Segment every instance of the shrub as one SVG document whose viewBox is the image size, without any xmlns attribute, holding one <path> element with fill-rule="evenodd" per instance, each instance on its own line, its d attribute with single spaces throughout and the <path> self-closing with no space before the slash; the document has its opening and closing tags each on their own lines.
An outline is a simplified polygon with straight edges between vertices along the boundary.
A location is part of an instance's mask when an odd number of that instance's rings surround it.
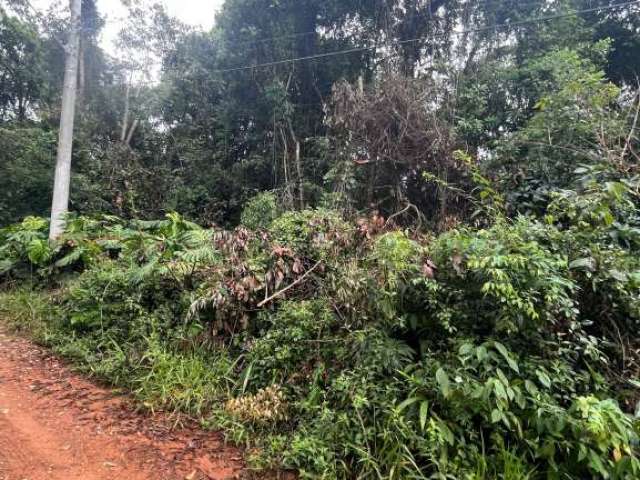
<svg viewBox="0 0 640 480">
<path fill-rule="evenodd" d="M 465 323 L 475 329 L 503 330 L 509 332 L 536 328 L 542 323 L 551 324 L 571 320 L 576 314 L 572 295 L 577 289 L 570 277 L 568 258 L 557 252 L 551 251 L 538 241 L 530 238 L 528 231 L 544 228 L 548 237 L 554 234 L 552 227 L 544 227 L 521 217 L 513 223 L 500 222 L 489 229 L 475 232 L 463 229 L 449 232 L 440 237 L 430 248 L 433 260 L 438 267 L 437 286 L 434 290 L 436 303 L 427 306 L 427 311 L 446 311 L 450 309 L 450 297 L 457 296 L 461 302 L 455 327 L 443 318 L 446 328 L 460 329 Z"/>
<path fill-rule="evenodd" d="M 276 195 L 271 192 L 262 192 L 248 200 L 244 207 L 241 216 L 241 223 L 247 228 L 254 230 L 267 228 L 272 221 L 278 216 L 279 212 Z"/>
<path fill-rule="evenodd" d="M 633 479 L 640 474 L 638 455 L 638 383 L 634 380 L 640 370 L 637 337 L 640 289 L 637 231 L 638 219 L 633 183 L 587 181 L 584 191 L 558 193 L 543 218 L 500 216 L 484 228 L 459 226 L 435 237 L 390 230 L 383 219 L 361 220 L 356 226 L 331 210 L 290 211 L 273 220 L 266 230 L 205 230 L 172 213 L 161 221 L 123 221 L 111 218 L 72 218 L 62 244 L 43 255 L 32 241 L 46 238 L 46 223 L 34 219 L 2 231 L 1 258 L 11 260 L 10 275 L 17 279 L 29 272 L 63 287 L 48 294 L 43 282 L 35 282 L 35 291 L 11 290 L 3 296 L 2 313 L 14 326 L 43 333 L 39 336 L 85 371 L 131 390 L 147 408 L 167 408 L 187 412 L 227 429 L 229 437 L 248 446 L 254 467 L 298 469 L 301 478 L 469 479 L 606 478 Z"/>
<path fill-rule="evenodd" d="M 298 212 L 287 212 L 272 222 L 269 228 L 273 241 L 277 244 L 287 247 L 300 254 L 313 259 L 329 259 L 333 256 L 340 254 L 353 240 L 354 228 L 342 218 L 338 212 L 319 209 L 317 210 L 306 210 Z"/>
<path fill-rule="evenodd" d="M 53 252 L 49 246 L 47 237 L 48 227 L 48 222 L 42 218 L 34 217 L 26 217 L 21 223 L 0 229 L 0 278 L 12 273 L 22 275 L 33 273 L 32 267 L 44 266 L 53 256 Z"/>
<path fill-rule="evenodd" d="M 335 322 L 334 316 L 322 301 L 302 301 L 298 302 L 287 302 L 281 305 L 277 312 L 272 315 L 264 315 L 264 334 L 251 343 L 247 356 L 247 363 L 252 366 L 252 376 L 258 379 L 259 385 L 268 382 L 281 382 L 285 380 L 292 381 L 296 376 L 305 381 L 304 373 L 314 369 L 314 363 L 330 360 L 327 358 L 327 348 L 319 343 L 320 339 L 326 339 L 330 334 L 331 329 Z"/>
</svg>

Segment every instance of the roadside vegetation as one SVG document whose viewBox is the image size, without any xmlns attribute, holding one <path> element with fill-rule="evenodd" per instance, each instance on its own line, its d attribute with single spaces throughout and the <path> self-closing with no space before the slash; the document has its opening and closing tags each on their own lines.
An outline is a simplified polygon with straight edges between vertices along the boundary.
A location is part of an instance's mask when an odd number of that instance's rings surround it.
<svg viewBox="0 0 640 480">
<path fill-rule="evenodd" d="M 640 270 L 637 182 L 601 178 L 606 172 L 587 172 L 581 178 L 585 190 L 554 194 L 545 217 L 522 216 L 507 218 L 479 201 L 479 215 L 488 220 L 484 227 L 459 226 L 438 235 L 395 229 L 375 216 L 352 223 L 333 210 L 271 211 L 273 219 L 264 229 L 204 229 L 173 213 L 160 221 L 128 221 L 106 216 L 71 218 L 60 245 L 49 247 L 47 221 L 32 217 L 2 231 L 2 271 L 8 288 L 1 298 L 1 315 L 14 327 L 48 345 L 89 374 L 132 391 L 146 408 L 175 410 L 199 417 L 210 428 L 224 428 L 231 440 L 245 447 L 255 469 L 297 469 L 303 478 L 636 478 L 640 471 L 638 456 L 638 346 Z M 263 213 L 274 204 L 264 195 L 249 207 Z"/>
<path fill-rule="evenodd" d="M 132 393 L 141 408 L 186 414 L 243 447 L 256 478 L 291 470 L 304 479 L 449 480 L 640 479 L 640 94 L 638 90 L 639 2 L 553 0 L 545 2 L 397 1 L 383 2 L 226 0 L 212 32 L 196 32 L 169 17 L 161 7 L 131 7 L 131 24 L 119 38 L 124 60 L 106 56 L 97 42 L 102 20 L 92 1 L 83 0 L 79 64 L 87 88 L 78 87 L 78 125 L 74 133 L 70 208 L 61 237 L 49 241 L 49 214 L 63 52 L 56 41 L 68 24 L 52 15 L 45 23 L 18 0 L 14 15 L 0 15 L 0 112 L 0 319 L 11 328 L 47 346 L 88 375 Z M 161 58 L 159 78 L 151 80 L 148 65 L 133 62 L 141 49 Z"/>
</svg>

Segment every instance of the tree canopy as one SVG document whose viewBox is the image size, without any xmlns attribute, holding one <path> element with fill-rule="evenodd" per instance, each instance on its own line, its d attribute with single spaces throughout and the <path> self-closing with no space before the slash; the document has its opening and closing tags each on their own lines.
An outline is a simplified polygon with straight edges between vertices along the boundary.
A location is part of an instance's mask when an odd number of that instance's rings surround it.
<svg viewBox="0 0 640 480">
<path fill-rule="evenodd" d="M 97 41 L 103 22 L 93 2 L 84 0 L 79 119 L 75 143 L 72 209 L 80 213 L 108 210 L 121 215 L 151 217 L 176 209 L 204 223 L 237 224 L 243 205 L 258 192 L 273 190 L 288 207 L 318 206 L 339 192 L 354 209 L 377 209 L 391 215 L 409 203 L 434 220 L 461 206 L 459 199 L 424 181 L 423 173 L 464 181 L 450 157 L 457 148 L 470 151 L 490 175 L 506 185 L 526 176 L 528 186 L 549 182 L 565 185 L 576 155 L 565 168 L 552 161 L 566 145 L 534 146 L 545 134 L 534 132 L 536 123 L 547 128 L 545 117 L 554 120 L 560 142 L 574 142 L 562 130 L 590 109 L 623 114 L 613 89 L 626 92 L 634 88 L 638 66 L 634 47 L 638 41 L 637 4 L 620 6 L 608 1 L 555 0 L 551 2 L 473 1 L 283 1 L 227 0 L 217 15 L 216 26 L 209 32 L 197 31 L 171 18 L 159 5 L 144 3 L 131 7 L 130 24 L 123 28 L 115 58 L 102 51 Z M 62 74 L 64 18 L 41 18 L 20 3 L 2 14 L 1 119 L 8 143 L 14 129 L 40 129 L 44 134 L 55 129 Z M 26 135 L 5 154 L 4 168 L 40 171 L 36 159 L 48 157 L 51 146 Z M 423 141 L 382 125 L 387 141 L 356 132 L 361 125 L 372 127 L 373 118 L 339 122 L 374 107 L 382 119 L 398 115 L 393 129 L 409 125 L 425 133 Z M 15 221 L 25 212 L 45 214 L 46 178 L 37 175 L 41 197 L 2 210 L 4 222 Z M 609 89 L 595 105 L 579 104 L 575 112 L 557 116 L 561 101 L 569 105 L 576 94 L 588 97 L 598 88 Z M 535 158 L 544 158 L 562 171 L 546 171 Z M 395 102 L 415 104 L 415 111 L 397 112 Z M 12 153 L 27 148 L 38 153 L 27 158 Z M 571 135 L 585 136 L 598 120 Z M 414 160 L 406 159 L 407 149 L 421 149 Z M 351 96 L 346 99 L 344 84 L 351 84 Z M 3 190 L 17 199 L 14 186 Z M 407 78 L 405 87 L 391 78 Z M 593 159 L 592 151 L 579 159 Z M 524 154 L 524 136 L 530 137 Z M 581 138 L 583 146 L 594 138 Z M 160 61 L 159 74 L 152 65 Z"/>
<path fill-rule="evenodd" d="M 46 235 L 61 112 L 65 60 L 76 67 L 64 45 L 71 26 L 63 11 L 35 12 L 25 0 L 0 1 L 0 320 L 34 337 L 91 374 L 132 392 L 143 407 L 187 413 L 242 445 L 257 478 L 282 478 L 283 471 L 295 470 L 302 479 L 467 480 L 640 479 L 640 107 L 640 1 L 609 0 L 225 0 L 210 32 L 182 24 L 153 1 L 125 2 L 130 10 L 111 55 L 101 48 L 102 15 L 93 0 L 83 0 L 78 61 L 77 88 L 70 208 L 61 237 L 51 240 Z"/>
</svg>

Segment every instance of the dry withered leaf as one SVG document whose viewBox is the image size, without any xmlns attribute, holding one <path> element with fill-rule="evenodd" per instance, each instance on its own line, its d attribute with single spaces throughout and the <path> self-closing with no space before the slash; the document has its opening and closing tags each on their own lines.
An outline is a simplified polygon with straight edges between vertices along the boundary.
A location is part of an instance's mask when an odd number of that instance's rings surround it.
<svg viewBox="0 0 640 480">
<path fill-rule="evenodd" d="M 451 257 L 453 267 L 456 272 L 458 275 L 462 275 L 464 271 L 462 266 L 463 260 L 463 258 L 461 254 L 457 253 Z"/>
<path fill-rule="evenodd" d="M 435 271 L 437 268 L 435 264 L 430 260 L 428 260 L 423 264 L 422 271 L 423 275 L 428 278 L 433 279 L 435 276 Z"/>
<path fill-rule="evenodd" d="M 296 258 L 293 265 L 292 270 L 294 273 L 298 274 L 302 273 L 303 269 L 302 263 L 300 259 L 301 258 Z"/>
</svg>

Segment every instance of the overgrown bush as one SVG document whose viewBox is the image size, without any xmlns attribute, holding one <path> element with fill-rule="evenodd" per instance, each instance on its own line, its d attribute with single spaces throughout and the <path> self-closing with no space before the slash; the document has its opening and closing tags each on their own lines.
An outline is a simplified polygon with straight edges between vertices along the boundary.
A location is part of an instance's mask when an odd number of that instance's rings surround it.
<svg viewBox="0 0 640 480">
<path fill-rule="evenodd" d="M 266 228 L 278 216 L 279 210 L 277 203 L 277 198 L 275 194 L 271 192 L 262 192 L 251 198 L 245 205 L 241 215 L 241 224 L 248 228 L 253 230 Z"/>
<path fill-rule="evenodd" d="M 200 416 L 212 425 L 225 427 L 230 439 L 247 446 L 252 465 L 259 469 L 296 469 L 302 478 L 470 479 L 601 478 L 633 479 L 640 475 L 638 432 L 640 358 L 637 337 L 640 291 L 636 184 L 633 178 L 598 180 L 607 172 L 583 172 L 583 186 L 573 191 L 558 191 L 543 218 L 497 216 L 485 229 L 460 226 L 436 237 L 394 230 L 378 217 L 350 222 L 329 209 L 287 212 L 256 232 L 246 228 L 229 231 L 203 229 L 172 213 L 159 222 L 124 222 L 114 218 L 72 220 L 60 244 L 48 246 L 45 221 L 32 218 L 2 231 L 0 253 L 7 290 L 3 295 L 2 313 L 12 327 L 39 332 L 39 338 L 92 374 L 129 389 L 149 408 L 169 408 Z M 32 280 L 31 291 L 10 286 L 28 275 Z"/>
</svg>

